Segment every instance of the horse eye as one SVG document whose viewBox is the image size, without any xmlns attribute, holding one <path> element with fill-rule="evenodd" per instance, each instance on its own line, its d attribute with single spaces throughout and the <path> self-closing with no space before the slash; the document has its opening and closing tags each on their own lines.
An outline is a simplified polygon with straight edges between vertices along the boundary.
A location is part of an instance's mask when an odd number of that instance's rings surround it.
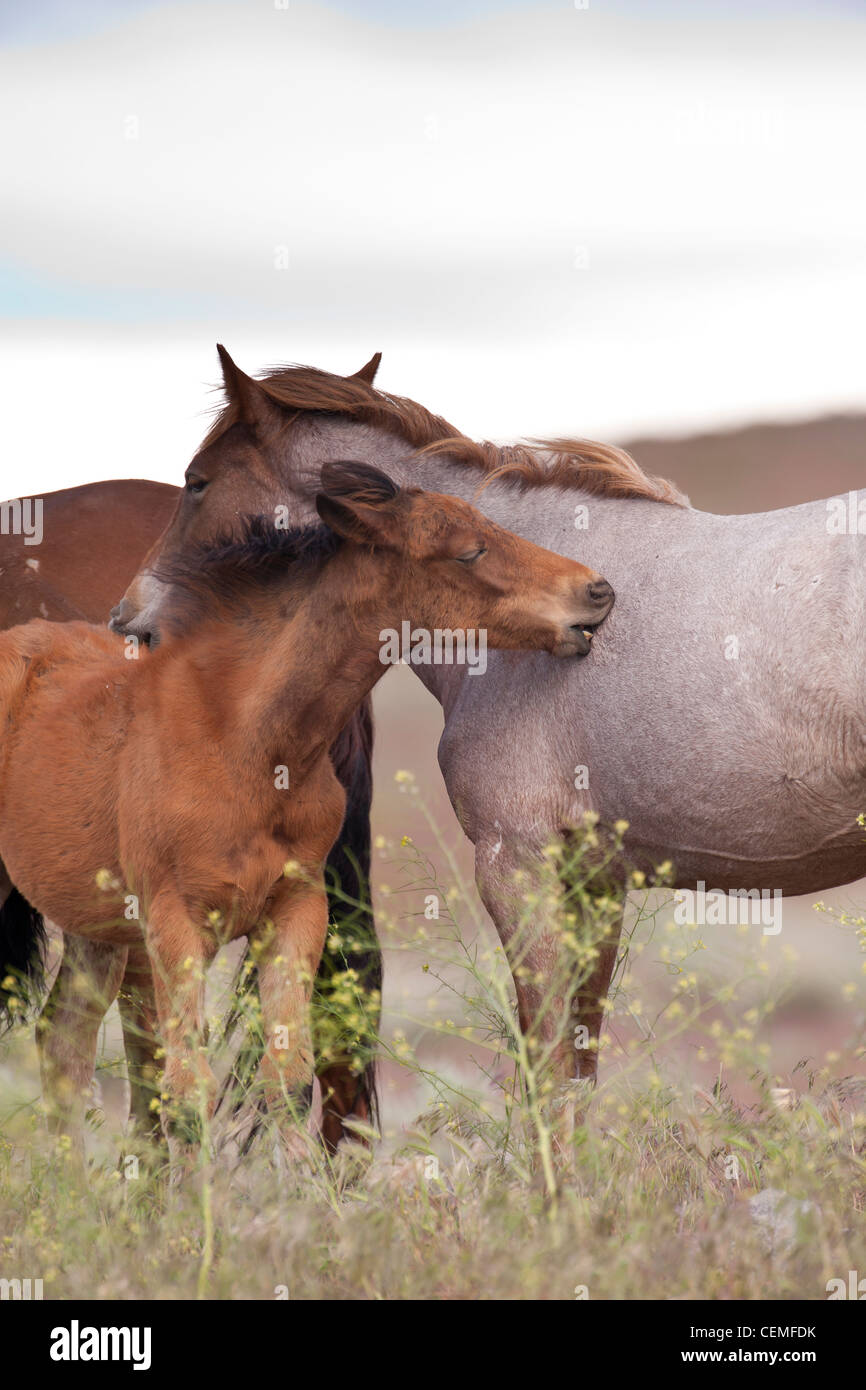
<svg viewBox="0 0 866 1390">
<path fill-rule="evenodd" d="M 481 547 L 456 558 L 460 563 L 468 565 L 474 563 L 486 553 L 486 547 Z"/>
<path fill-rule="evenodd" d="M 186 479 L 186 490 L 193 494 L 199 494 L 204 491 L 207 485 L 207 480 L 195 477 Z"/>
</svg>

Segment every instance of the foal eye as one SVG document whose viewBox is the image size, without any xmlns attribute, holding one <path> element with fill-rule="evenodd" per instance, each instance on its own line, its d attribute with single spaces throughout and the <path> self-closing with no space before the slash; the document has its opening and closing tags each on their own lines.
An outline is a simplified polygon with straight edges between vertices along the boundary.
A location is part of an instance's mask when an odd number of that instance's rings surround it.
<svg viewBox="0 0 866 1390">
<path fill-rule="evenodd" d="M 486 547 L 481 547 L 458 557 L 457 558 L 460 563 L 468 565 L 474 563 L 486 553 Z"/>
<path fill-rule="evenodd" d="M 186 491 L 193 494 L 199 494 L 204 491 L 207 485 L 207 480 L 195 477 L 186 479 Z"/>
</svg>

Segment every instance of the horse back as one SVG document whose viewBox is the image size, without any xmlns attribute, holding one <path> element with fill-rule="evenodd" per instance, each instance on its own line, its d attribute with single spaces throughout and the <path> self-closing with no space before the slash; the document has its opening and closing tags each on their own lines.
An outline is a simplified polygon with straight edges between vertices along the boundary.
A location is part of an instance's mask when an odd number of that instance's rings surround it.
<svg viewBox="0 0 866 1390">
<path fill-rule="evenodd" d="M 14 718 L 31 680 L 53 668 L 70 665 L 81 666 L 89 661 L 118 656 L 121 639 L 109 630 L 83 622 L 52 623 L 39 618 L 0 633 L 0 724 L 5 725 Z"/>
<path fill-rule="evenodd" d="M 28 499 L 31 519 L 38 502 L 41 534 L 38 543 L 8 527 L 0 524 L 0 629 L 41 617 L 55 621 L 78 619 L 106 623 L 111 608 L 125 591 L 152 545 L 164 530 L 176 505 L 179 491 L 175 486 L 144 479 L 123 479 L 81 485 Z"/>
</svg>

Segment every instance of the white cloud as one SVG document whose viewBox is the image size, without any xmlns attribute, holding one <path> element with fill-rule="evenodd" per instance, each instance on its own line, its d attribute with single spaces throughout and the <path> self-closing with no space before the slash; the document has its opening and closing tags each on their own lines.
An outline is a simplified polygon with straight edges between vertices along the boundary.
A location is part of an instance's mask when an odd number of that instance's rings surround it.
<svg viewBox="0 0 866 1390">
<path fill-rule="evenodd" d="M 866 130 L 866 22 L 825 8 L 769 23 L 723 9 L 709 18 L 660 17 L 656 8 L 618 19 L 599 4 L 582 13 L 567 5 L 487 17 L 454 31 L 393 30 L 293 1 L 286 11 L 264 4 L 183 4 L 144 13 L 109 31 L 0 56 L 0 116 L 7 132 L 0 256 L 51 284 L 92 286 L 95 305 L 116 294 L 120 324 L 104 330 L 76 325 L 13 326 L 0 362 L 13 403 L 8 492 L 115 473 L 176 477 L 201 430 L 199 382 L 214 377 L 213 339 L 224 336 L 250 371 L 292 357 L 346 370 L 377 347 L 386 350 L 386 384 L 440 409 L 468 432 L 496 437 L 562 431 L 607 435 L 857 404 L 863 400 L 861 330 L 866 304 L 866 207 L 858 174 Z M 166 329 L 123 324 L 125 292 L 158 295 Z M 38 442 L 29 405 L 47 357 L 64 408 L 37 414 Z M 112 384 L 96 421 L 83 417 L 95 375 Z M 82 455 L 61 452 L 72 424 L 89 435 Z"/>
</svg>

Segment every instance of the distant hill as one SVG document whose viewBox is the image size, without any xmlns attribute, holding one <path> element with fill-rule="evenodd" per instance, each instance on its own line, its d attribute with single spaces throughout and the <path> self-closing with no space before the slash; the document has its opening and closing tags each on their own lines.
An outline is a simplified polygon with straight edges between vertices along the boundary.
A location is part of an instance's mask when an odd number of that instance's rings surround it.
<svg viewBox="0 0 866 1390">
<path fill-rule="evenodd" d="M 775 509 L 842 493 L 851 489 L 866 488 L 866 414 L 850 414 L 795 423 L 761 424 L 740 429 L 674 439 L 640 438 L 625 445 L 647 472 L 670 478 L 687 493 L 695 507 L 720 513 L 740 513 Z"/>
</svg>

